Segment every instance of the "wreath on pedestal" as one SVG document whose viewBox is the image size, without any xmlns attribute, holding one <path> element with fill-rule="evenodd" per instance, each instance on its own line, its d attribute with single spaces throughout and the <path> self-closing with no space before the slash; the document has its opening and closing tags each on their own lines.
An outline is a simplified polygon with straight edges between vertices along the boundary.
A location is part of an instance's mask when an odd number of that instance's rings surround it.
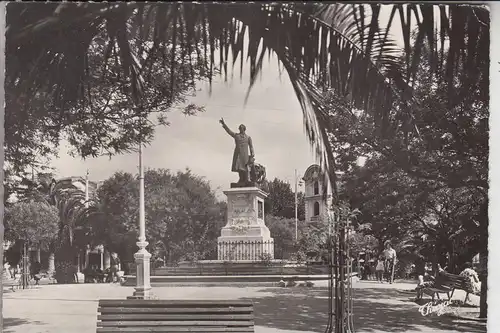
<svg viewBox="0 0 500 333">
<path fill-rule="evenodd" d="M 231 228 L 232 230 L 239 234 L 243 234 L 244 232 L 248 230 L 249 226 L 248 220 L 244 218 L 236 218 L 232 220 Z"/>
</svg>

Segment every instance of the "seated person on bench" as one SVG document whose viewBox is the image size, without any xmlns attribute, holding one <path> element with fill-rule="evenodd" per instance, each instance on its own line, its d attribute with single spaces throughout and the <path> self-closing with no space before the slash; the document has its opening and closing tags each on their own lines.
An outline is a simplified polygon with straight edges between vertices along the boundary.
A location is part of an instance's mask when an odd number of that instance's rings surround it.
<svg viewBox="0 0 500 333">
<path fill-rule="evenodd" d="M 464 268 L 463 271 L 458 275 L 468 278 L 467 283 L 467 292 L 474 294 L 479 294 L 481 289 L 481 283 L 478 276 L 477 272 L 472 268 L 472 263 L 468 262 L 464 264 Z M 467 297 L 466 302 L 469 298 L 468 294 Z"/>
<path fill-rule="evenodd" d="M 438 264 L 438 270 L 436 275 L 435 276 L 431 275 L 431 270 L 427 269 L 426 270 L 424 274 L 425 275 L 419 275 L 418 278 L 418 282 L 417 286 L 415 290 L 417 290 L 425 288 L 430 288 L 434 287 L 436 276 L 445 270 Z"/>
<path fill-rule="evenodd" d="M 35 261 L 31 266 L 31 276 L 35 281 L 35 285 L 39 285 L 39 281 L 41 280 L 41 273 L 40 275 L 41 269 L 41 264 L 37 261 Z"/>
<path fill-rule="evenodd" d="M 98 283 L 102 283 L 104 282 L 105 274 L 101 268 L 96 266 L 95 273 L 96 280 Z"/>
</svg>

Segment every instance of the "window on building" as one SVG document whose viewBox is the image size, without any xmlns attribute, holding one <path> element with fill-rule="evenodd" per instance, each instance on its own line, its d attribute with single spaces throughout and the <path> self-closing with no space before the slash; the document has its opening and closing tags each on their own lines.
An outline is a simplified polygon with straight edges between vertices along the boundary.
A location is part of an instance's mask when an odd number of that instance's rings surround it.
<svg viewBox="0 0 500 333">
<path fill-rule="evenodd" d="M 314 195 L 318 195 L 319 193 L 319 182 L 316 180 L 313 185 L 314 189 L 313 187 Z"/>
<path fill-rule="evenodd" d="M 314 205 L 313 216 L 319 216 L 320 214 L 320 207 L 319 202 L 315 202 Z"/>
</svg>

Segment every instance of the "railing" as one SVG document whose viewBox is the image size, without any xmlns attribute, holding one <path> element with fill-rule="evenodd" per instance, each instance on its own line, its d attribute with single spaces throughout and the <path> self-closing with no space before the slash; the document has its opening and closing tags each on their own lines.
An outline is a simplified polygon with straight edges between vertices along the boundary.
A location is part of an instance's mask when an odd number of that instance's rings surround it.
<svg viewBox="0 0 500 333">
<path fill-rule="evenodd" d="M 249 241 L 243 240 L 241 241 L 223 241 L 218 243 L 217 246 L 218 260 L 231 261 L 239 261 L 246 260 L 257 261 L 259 260 L 263 261 L 270 260 L 275 258 L 274 247 L 274 240 L 262 241 Z"/>
<path fill-rule="evenodd" d="M 186 263 L 176 266 L 160 267 L 150 273 L 153 276 L 193 276 L 208 275 L 213 276 L 256 275 L 324 275 L 328 274 L 328 266 L 323 264 L 304 263 L 300 264 L 277 260 L 266 263 L 260 262 L 255 262 L 237 261 L 233 262 L 227 261 L 222 262 L 218 261 Z"/>
</svg>

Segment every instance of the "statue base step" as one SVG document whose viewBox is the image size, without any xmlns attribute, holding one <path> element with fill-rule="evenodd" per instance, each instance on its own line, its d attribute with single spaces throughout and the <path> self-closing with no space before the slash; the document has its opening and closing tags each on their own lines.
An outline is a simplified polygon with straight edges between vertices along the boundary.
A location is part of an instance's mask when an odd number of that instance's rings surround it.
<svg viewBox="0 0 500 333">
<path fill-rule="evenodd" d="M 251 187 L 257 187 L 257 184 L 254 182 L 239 182 L 235 183 L 230 183 L 230 188 L 234 188 Z"/>
</svg>

